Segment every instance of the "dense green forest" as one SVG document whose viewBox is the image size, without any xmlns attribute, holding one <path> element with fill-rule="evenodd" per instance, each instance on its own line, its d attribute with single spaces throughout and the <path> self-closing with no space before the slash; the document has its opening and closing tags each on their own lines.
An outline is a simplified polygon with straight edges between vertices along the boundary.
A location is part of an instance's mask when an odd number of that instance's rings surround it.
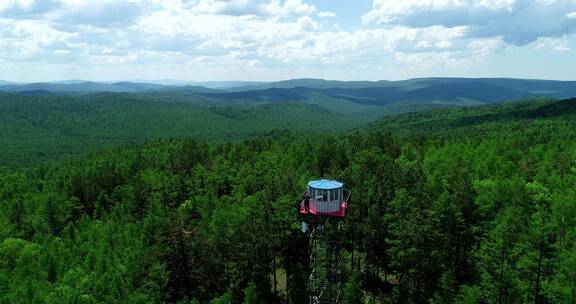
<svg viewBox="0 0 576 304">
<path fill-rule="evenodd" d="M 308 179 L 324 177 L 342 180 L 354 196 L 343 228 L 344 303 L 576 303 L 576 121 L 576 99 L 557 101 L 536 100 L 498 106 L 436 110 L 387 118 L 352 132 L 337 134 L 303 134 L 302 130 L 228 142 L 207 142 L 202 139 L 165 139 L 121 147 L 56 163 L 44 163 L 24 170 L 4 168 L 0 173 L 0 303 L 286 303 L 306 303 L 307 239 L 301 232 L 296 206 Z M 14 138 L 15 129 L 2 129 L 2 161 L 14 156 L 10 151 L 28 149 Z M 51 146 L 50 137 L 33 129 L 17 129 L 23 134 L 28 131 L 41 147 Z M 110 134 L 121 134 L 120 140 L 133 137 L 123 125 L 110 124 Z M 101 106 L 87 102 L 78 111 Z M 47 122 L 38 114 L 38 125 Z M 91 132 L 81 128 L 67 132 Z M 64 115 L 55 121 L 73 118 Z"/>
<path fill-rule="evenodd" d="M 369 121 L 367 118 L 355 115 L 346 115 L 332 112 L 319 105 L 289 102 L 274 104 L 224 104 L 207 99 L 192 93 L 170 92 L 140 94 L 118 93 L 103 93 L 80 96 L 61 96 L 57 95 L 27 96 L 0 93 L 0 166 L 25 167 L 40 164 L 48 160 L 63 159 L 89 152 L 97 152 L 105 148 L 166 138 L 182 138 L 191 137 L 202 140 L 221 141 L 237 140 L 290 130 L 305 132 L 341 132 L 361 125 Z"/>
<path fill-rule="evenodd" d="M 573 99 L 569 99 L 557 101 L 541 98 L 532 98 L 515 102 L 488 106 L 464 107 L 455 107 L 409 113 L 383 118 L 368 125 L 363 129 L 370 130 L 390 131 L 396 134 L 402 134 L 411 135 L 416 134 L 439 135 L 452 137 L 488 134 L 498 131 L 498 133 L 516 137 L 516 132 L 507 132 L 519 129 L 538 129 L 539 126 L 548 130 L 554 129 L 567 129 L 576 127 L 576 107 Z"/>
</svg>

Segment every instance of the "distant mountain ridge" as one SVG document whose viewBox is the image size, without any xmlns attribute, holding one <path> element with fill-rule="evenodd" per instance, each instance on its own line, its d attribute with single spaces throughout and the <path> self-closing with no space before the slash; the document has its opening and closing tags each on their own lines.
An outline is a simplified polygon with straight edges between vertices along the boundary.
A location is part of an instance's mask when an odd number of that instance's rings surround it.
<svg viewBox="0 0 576 304">
<path fill-rule="evenodd" d="M 16 83 L 8 81 L 2 80 L 0 80 L 0 86 L 5 85 L 9 85 L 14 84 Z"/>
<path fill-rule="evenodd" d="M 300 87 L 305 87 L 318 89 L 337 88 L 364 88 L 384 86 L 385 85 L 394 82 L 385 80 L 375 81 L 352 81 L 330 80 L 307 78 L 302 78 L 300 79 L 294 79 L 272 82 L 256 85 L 238 87 L 234 89 L 235 91 L 258 90 L 263 90 L 273 88 L 282 88 L 286 89 Z"/>
<path fill-rule="evenodd" d="M 547 80 L 533 79 L 499 78 L 468 78 L 446 77 L 430 77 L 426 78 L 417 78 L 393 81 L 388 80 L 370 81 L 350 81 L 330 80 L 306 78 L 280 81 L 257 85 L 240 87 L 234 89 L 235 91 L 256 90 L 262 90 L 270 88 L 286 88 L 305 87 L 318 89 L 339 88 L 347 88 L 354 89 L 378 87 L 392 87 L 403 88 L 408 90 L 431 84 L 438 84 L 442 83 L 447 84 L 482 83 L 502 86 L 507 87 L 526 89 L 533 86 L 540 87 L 552 87 L 563 86 L 568 84 L 575 85 L 576 81 Z"/>
<path fill-rule="evenodd" d="M 464 106 L 499 103 L 534 96 L 556 98 L 568 98 L 576 96 L 576 81 L 566 81 L 498 78 L 420 78 L 397 81 L 344 81 L 304 78 L 266 83 L 234 81 L 212 82 L 197 82 L 206 86 L 197 85 L 193 82 L 163 80 L 164 84 L 144 82 L 123 81 L 110 83 L 73 80 L 54 82 L 23 84 L 6 83 L 0 82 L 0 91 L 28 95 L 40 95 L 51 94 L 78 95 L 100 92 L 123 93 L 179 92 L 199 94 L 217 104 L 300 102 L 311 104 L 321 104 L 331 110 L 338 111 L 341 105 L 346 104 L 346 109 L 359 108 L 365 112 L 374 112 L 374 107 L 378 107 L 377 114 L 386 113 L 388 108 L 419 106 L 449 105 Z"/>
<path fill-rule="evenodd" d="M 49 82 L 41 83 L 19 84 L 0 84 L 0 91 L 15 93 L 24 93 L 38 91 L 44 91 L 59 94 L 84 94 L 101 92 L 124 93 L 136 93 L 160 91 L 182 91 L 207 92 L 212 92 L 215 90 L 199 86 L 170 86 L 151 83 L 121 82 L 108 83 L 72 80 L 74 81 Z"/>
<path fill-rule="evenodd" d="M 253 87 L 249 89 L 245 87 L 228 92 L 203 93 L 205 97 L 229 101 L 244 102 L 248 101 L 261 102 L 275 102 L 291 100 L 305 100 L 313 92 L 334 98 L 345 100 L 359 104 L 385 107 L 390 105 L 407 104 L 477 105 L 504 102 L 534 96 L 558 98 L 567 98 L 576 96 L 576 81 L 525 80 L 492 78 L 478 79 L 456 78 L 421 78 L 401 81 L 378 81 L 374 82 L 358 81 L 347 82 L 312 79 L 302 79 L 277 82 Z"/>
<path fill-rule="evenodd" d="M 136 84 L 152 86 L 161 86 L 165 88 L 186 87 L 202 87 L 210 89 L 230 89 L 242 87 L 258 86 L 267 84 L 267 82 L 245 81 L 188 81 L 164 79 L 162 80 L 133 80 L 111 81 L 90 81 L 78 79 L 70 79 L 68 80 L 23 83 L 21 82 L 15 82 L 0 80 L 0 91 L 25 91 L 27 87 L 34 87 L 51 85 L 55 91 L 81 92 L 85 92 L 82 87 L 74 87 L 66 88 L 63 86 L 74 85 L 78 85 L 97 84 L 102 85 L 101 89 L 108 92 L 112 92 L 116 91 L 115 85 L 131 83 Z M 15 86 L 13 87 L 6 87 L 2 88 L 2 86 Z M 105 86 L 112 86 L 108 88 Z M 23 88 L 18 88 L 19 86 Z"/>
</svg>

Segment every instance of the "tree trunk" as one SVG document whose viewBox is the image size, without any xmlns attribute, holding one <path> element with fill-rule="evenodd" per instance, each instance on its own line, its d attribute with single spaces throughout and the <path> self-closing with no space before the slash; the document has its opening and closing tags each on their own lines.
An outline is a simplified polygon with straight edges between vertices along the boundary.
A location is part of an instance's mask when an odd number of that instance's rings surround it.
<svg viewBox="0 0 576 304">
<path fill-rule="evenodd" d="M 534 302 L 536 304 L 540 303 L 539 302 L 540 287 L 541 275 L 542 260 L 543 252 L 543 235 L 542 235 L 540 240 L 539 249 L 539 257 L 537 273 L 536 285 L 535 289 Z"/>
<path fill-rule="evenodd" d="M 276 256 L 274 256 L 273 259 L 273 269 L 274 289 L 274 293 L 276 296 L 277 292 L 277 284 L 276 263 Z"/>
<path fill-rule="evenodd" d="M 576 282 L 573 283 L 572 292 L 572 304 L 576 304 Z"/>
<path fill-rule="evenodd" d="M 285 271 L 286 289 L 286 303 L 289 304 L 289 271 L 290 265 L 287 263 L 285 263 L 286 267 Z"/>
<path fill-rule="evenodd" d="M 499 278 L 498 297 L 498 304 L 501 304 L 502 302 L 502 282 L 503 278 L 504 262 L 505 246 L 503 243 L 501 253 L 501 261 Z"/>
<path fill-rule="evenodd" d="M 191 297 L 191 288 L 189 278 L 189 269 L 188 260 L 186 252 L 185 247 L 183 232 L 181 227 L 179 227 L 178 232 L 178 241 L 180 258 L 182 263 L 182 268 L 184 279 L 183 277 L 183 282 L 187 298 L 190 299 Z"/>
<path fill-rule="evenodd" d="M 354 242 L 352 242 L 351 258 L 351 269 L 353 273 L 354 271 Z"/>
</svg>

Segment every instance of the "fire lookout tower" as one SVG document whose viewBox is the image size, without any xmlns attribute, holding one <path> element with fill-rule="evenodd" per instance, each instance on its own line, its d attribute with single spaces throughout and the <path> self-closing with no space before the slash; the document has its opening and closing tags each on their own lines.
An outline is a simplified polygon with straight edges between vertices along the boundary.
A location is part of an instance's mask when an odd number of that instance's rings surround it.
<svg viewBox="0 0 576 304">
<path fill-rule="evenodd" d="M 338 181 L 322 179 L 309 182 L 307 189 L 302 196 L 299 212 L 302 218 L 302 231 L 307 233 L 309 240 L 310 258 L 310 273 L 308 285 L 310 294 L 309 303 L 314 304 L 336 304 L 340 302 L 341 282 L 340 256 L 341 240 L 341 220 L 345 218 L 346 211 L 350 200 L 350 192 L 344 201 L 344 184 Z"/>
</svg>

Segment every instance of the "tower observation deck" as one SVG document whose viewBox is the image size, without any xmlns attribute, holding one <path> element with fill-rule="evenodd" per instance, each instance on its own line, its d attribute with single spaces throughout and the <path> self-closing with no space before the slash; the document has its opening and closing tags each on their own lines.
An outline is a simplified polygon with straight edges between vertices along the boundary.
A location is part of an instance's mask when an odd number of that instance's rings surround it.
<svg viewBox="0 0 576 304">
<path fill-rule="evenodd" d="M 299 212 L 302 218 L 302 231 L 308 235 L 309 241 L 309 264 L 310 268 L 308 287 L 310 295 L 309 304 L 322 304 L 326 303 L 335 304 L 340 303 L 341 283 L 340 254 L 341 242 L 341 229 L 342 221 L 345 217 L 350 199 L 350 193 L 344 201 L 344 184 L 338 181 L 322 179 L 309 182 L 306 190 L 302 196 Z"/>
<path fill-rule="evenodd" d="M 343 201 L 343 183 L 336 181 L 323 179 L 321 180 L 316 180 L 309 182 L 306 192 L 304 193 L 300 208 L 300 214 L 305 215 L 322 216 L 339 217 L 343 218 L 345 216 L 347 205 L 347 201 Z M 306 201 L 308 199 L 308 207 Z"/>
</svg>

